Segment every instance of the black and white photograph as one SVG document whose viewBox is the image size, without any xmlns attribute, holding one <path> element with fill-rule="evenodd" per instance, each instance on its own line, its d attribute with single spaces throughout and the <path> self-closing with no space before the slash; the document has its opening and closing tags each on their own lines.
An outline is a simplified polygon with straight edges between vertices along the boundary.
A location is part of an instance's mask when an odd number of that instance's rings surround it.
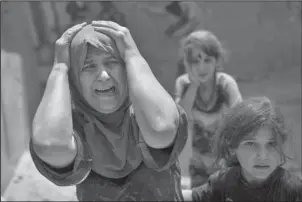
<svg viewBox="0 0 302 202">
<path fill-rule="evenodd" d="M 301 96 L 302 2 L 286 0 L 280 1 L 231 1 L 227 0 L 199 1 L 184 0 L 172 1 L 128 1 L 124 0 L 108 1 L 5 1 L 1 2 L 1 201 L 188 201 L 201 202 L 286 201 L 295 202 L 302 201 L 302 165 Z"/>
</svg>

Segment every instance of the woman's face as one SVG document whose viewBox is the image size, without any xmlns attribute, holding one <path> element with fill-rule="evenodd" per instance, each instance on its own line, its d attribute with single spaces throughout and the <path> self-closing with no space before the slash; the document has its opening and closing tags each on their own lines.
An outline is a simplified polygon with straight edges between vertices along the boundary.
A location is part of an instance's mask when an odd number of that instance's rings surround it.
<svg viewBox="0 0 302 202">
<path fill-rule="evenodd" d="M 120 60 L 104 50 L 101 50 L 91 45 L 89 45 L 87 49 L 87 55 L 82 68 L 79 75 L 82 94 L 85 99 L 93 108 L 101 113 L 111 113 L 119 109 L 119 108 L 124 102 L 128 94 L 127 80 L 125 68 Z"/>
<path fill-rule="evenodd" d="M 215 73 L 216 65 L 216 59 L 213 57 L 208 55 L 202 51 L 192 50 L 190 54 L 192 55 L 190 56 L 189 56 L 185 59 L 184 63 L 186 67 L 186 69 L 189 75 L 194 77 L 198 79 L 201 82 L 210 81 L 208 80 L 212 79 Z"/>
</svg>

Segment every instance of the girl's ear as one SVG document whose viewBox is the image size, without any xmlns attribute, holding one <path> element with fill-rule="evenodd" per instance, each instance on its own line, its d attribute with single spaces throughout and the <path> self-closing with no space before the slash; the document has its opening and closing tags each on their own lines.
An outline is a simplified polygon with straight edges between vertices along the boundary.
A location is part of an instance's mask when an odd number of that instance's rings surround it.
<svg viewBox="0 0 302 202">
<path fill-rule="evenodd" d="M 219 72 L 223 72 L 224 68 L 223 67 L 223 63 L 221 59 L 217 60 L 216 61 L 216 65 L 215 63 L 216 67 L 216 71 Z"/>
</svg>

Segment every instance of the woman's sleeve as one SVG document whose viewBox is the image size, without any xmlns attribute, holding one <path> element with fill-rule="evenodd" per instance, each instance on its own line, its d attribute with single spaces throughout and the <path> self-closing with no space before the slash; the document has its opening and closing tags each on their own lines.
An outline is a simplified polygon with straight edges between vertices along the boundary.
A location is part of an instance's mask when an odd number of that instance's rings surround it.
<svg viewBox="0 0 302 202">
<path fill-rule="evenodd" d="M 232 107 L 237 104 L 237 103 L 242 101 L 242 97 L 238 86 L 237 83 L 233 77 L 227 74 L 223 73 L 221 73 L 219 82 L 223 90 L 223 92 L 227 100 L 227 103 L 229 107 Z"/>
<path fill-rule="evenodd" d="M 143 137 L 140 133 L 139 136 L 139 143 L 146 166 L 150 168 L 154 169 L 158 171 L 162 171 L 169 168 L 170 166 L 176 162 L 186 143 L 188 135 L 188 124 L 186 115 L 182 107 L 177 104 L 176 103 L 179 113 L 179 121 L 177 133 L 174 142 L 170 147 L 163 149 L 155 149 L 150 147 L 144 142 Z"/>
<path fill-rule="evenodd" d="M 77 154 L 73 163 L 68 166 L 64 168 L 55 168 L 46 163 L 40 158 L 37 155 L 33 149 L 33 144 L 31 139 L 29 147 L 31 156 L 34 163 L 38 171 L 46 178 L 58 186 L 70 186 L 78 184 L 85 180 L 89 173 L 90 173 L 92 160 L 88 148 L 82 138 L 78 133 L 74 131 L 74 137 L 76 141 L 77 147 Z"/>
</svg>

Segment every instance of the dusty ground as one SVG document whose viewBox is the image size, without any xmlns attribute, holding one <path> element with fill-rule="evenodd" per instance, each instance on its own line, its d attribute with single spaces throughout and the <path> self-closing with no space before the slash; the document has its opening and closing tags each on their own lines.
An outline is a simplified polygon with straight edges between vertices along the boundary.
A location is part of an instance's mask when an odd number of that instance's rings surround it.
<svg viewBox="0 0 302 202">
<path fill-rule="evenodd" d="M 301 87 L 300 68 L 292 68 L 285 71 L 275 73 L 271 75 L 271 77 L 264 81 L 244 82 L 239 83 L 242 92 L 244 96 L 251 95 L 266 95 L 273 99 L 280 106 L 282 111 L 287 119 L 293 135 L 286 147 L 289 154 L 295 158 L 295 162 L 291 162 L 286 165 L 296 172 L 301 170 Z M 75 200 L 75 187 L 68 187 L 60 188 L 47 181 L 44 177 L 39 174 L 34 166 L 28 153 L 24 153 L 21 159 L 15 175 L 5 193 L 4 196 L 7 200 L 20 201 L 20 200 L 33 201 L 40 200 L 38 201 L 65 200 Z M 183 175 L 187 175 L 187 169 L 186 162 L 190 153 L 190 148 L 186 147 L 180 159 L 183 173 Z"/>
</svg>

